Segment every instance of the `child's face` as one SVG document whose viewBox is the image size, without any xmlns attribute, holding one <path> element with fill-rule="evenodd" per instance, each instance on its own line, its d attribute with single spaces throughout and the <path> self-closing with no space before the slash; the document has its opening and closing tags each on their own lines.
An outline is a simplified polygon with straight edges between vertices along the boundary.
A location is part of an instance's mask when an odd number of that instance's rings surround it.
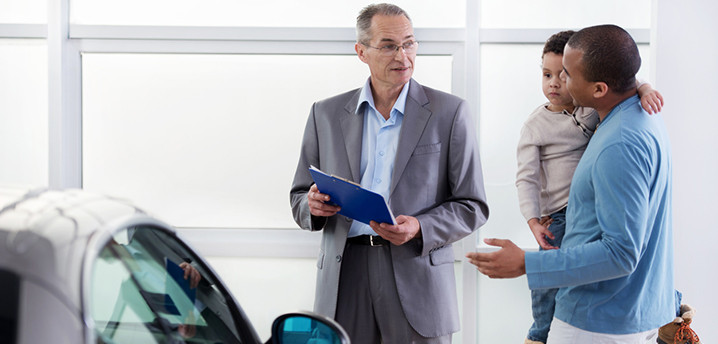
<svg viewBox="0 0 718 344">
<path fill-rule="evenodd" d="M 561 80 L 560 75 L 563 69 L 562 62 L 562 55 L 559 55 L 552 52 L 549 52 L 543 55 L 542 82 L 542 87 L 544 94 L 551 104 L 558 106 L 567 106 L 572 105 L 573 99 L 569 93 L 564 80 Z"/>
</svg>

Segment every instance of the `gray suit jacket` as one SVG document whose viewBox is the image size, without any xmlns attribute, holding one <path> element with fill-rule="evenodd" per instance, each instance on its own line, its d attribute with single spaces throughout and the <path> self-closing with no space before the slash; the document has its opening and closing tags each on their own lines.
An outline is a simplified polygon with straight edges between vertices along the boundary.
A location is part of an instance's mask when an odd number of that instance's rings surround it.
<svg viewBox="0 0 718 344">
<path fill-rule="evenodd" d="M 422 238 L 412 240 L 401 246 L 391 245 L 394 272 L 400 300 L 408 321 L 419 334 L 426 337 L 441 336 L 459 331 L 459 320 L 453 262 L 454 258 L 452 244 L 468 235 L 486 222 L 488 215 L 477 139 L 467 103 L 458 97 L 422 86 L 411 79 L 396 156 L 388 202 L 394 215 L 408 215 L 416 217 L 421 225 Z M 305 130 L 300 158 L 290 194 L 294 219 L 303 230 L 324 231 L 317 264 L 318 268 L 315 311 L 330 317 L 335 315 L 342 255 L 352 220 L 338 214 L 328 218 L 313 217 L 308 209 L 306 194 L 313 183 L 308 167 L 313 165 L 327 173 L 338 175 L 359 183 L 364 111 L 355 112 L 361 89 L 357 89 L 313 104 Z"/>
</svg>

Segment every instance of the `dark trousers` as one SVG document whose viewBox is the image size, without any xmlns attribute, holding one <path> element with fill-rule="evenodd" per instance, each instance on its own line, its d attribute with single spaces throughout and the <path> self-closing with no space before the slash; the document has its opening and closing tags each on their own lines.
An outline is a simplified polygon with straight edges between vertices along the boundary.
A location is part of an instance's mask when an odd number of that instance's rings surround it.
<svg viewBox="0 0 718 344">
<path fill-rule="evenodd" d="M 375 247 L 348 243 L 345 247 L 340 276 L 336 316 L 336 320 L 342 325 L 349 335 L 352 344 L 398 344 L 417 343 L 446 344 L 451 343 L 451 335 L 433 338 L 423 337 L 416 332 L 408 322 L 400 303 L 393 271 L 390 247 L 388 245 Z"/>
</svg>

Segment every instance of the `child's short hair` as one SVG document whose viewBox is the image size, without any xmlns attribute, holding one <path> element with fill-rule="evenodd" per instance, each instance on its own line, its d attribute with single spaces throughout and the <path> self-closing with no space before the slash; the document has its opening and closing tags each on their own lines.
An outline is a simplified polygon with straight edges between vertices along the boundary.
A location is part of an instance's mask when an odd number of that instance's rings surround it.
<svg viewBox="0 0 718 344">
<path fill-rule="evenodd" d="M 572 30 L 568 30 L 559 32 L 551 36 L 546 42 L 543 50 L 542 57 L 547 53 L 551 52 L 559 55 L 563 55 L 565 45 L 573 34 L 576 32 Z"/>
</svg>

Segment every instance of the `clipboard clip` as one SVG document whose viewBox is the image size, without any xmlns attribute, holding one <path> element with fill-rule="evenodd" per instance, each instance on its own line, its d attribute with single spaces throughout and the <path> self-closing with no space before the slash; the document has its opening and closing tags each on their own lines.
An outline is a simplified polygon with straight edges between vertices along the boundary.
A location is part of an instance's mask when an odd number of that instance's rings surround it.
<svg viewBox="0 0 718 344">
<path fill-rule="evenodd" d="M 321 173 L 322 174 L 330 176 L 330 177 L 338 179 L 348 183 L 356 186 L 360 188 L 362 188 L 362 185 L 360 184 L 339 176 L 332 174 L 328 174 L 320 170 L 314 166 L 312 165 L 310 165 L 310 169 Z"/>
<path fill-rule="evenodd" d="M 330 176 L 332 177 L 346 182 L 361 188 L 362 186 L 362 185 L 352 181 L 336 175 L 332 174 Z"/>
</svg>

